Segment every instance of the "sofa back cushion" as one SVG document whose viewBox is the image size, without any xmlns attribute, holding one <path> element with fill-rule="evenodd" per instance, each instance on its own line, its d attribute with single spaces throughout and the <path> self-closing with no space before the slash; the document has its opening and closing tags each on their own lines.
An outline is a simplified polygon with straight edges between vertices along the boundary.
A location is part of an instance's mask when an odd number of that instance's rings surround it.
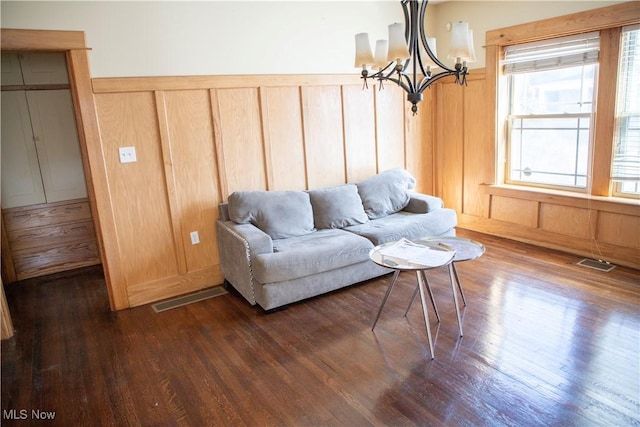
<svg viewBox="0 0 640 427">
<path fill-rule="evenodd" d="M 406 170 L 399 168 L 394 168 L 381 173 L 356 184 L 360 196 L 367 216 L 371 219 L 375 219 L 383 217 L 402 210 L 409 202 L 410 197 L 407 191 L 414 188 L 415 184 L 415 180 Z"/>
<path fill-rule="evenodd" d="M 355 184 L 345 184 L 340 186 L 322 188 L 309 191 L 310 199 L 313 210 L 314 223 L 316 228 L 321 229 L 343 228 L 347 226 L 366 223 L 369 220 L 364 210 L 362 202 Z"/>
<path fill-rule="evenodd" d="M 236 223 L 251 223 L 266 233 L 273 239 L 278 239 L 299 236 L 315 231 L 313 213 L 309 195 L 302 191 L 236 191 L 229 196 L 228 202 L 229 218 Z"/>
</svg>

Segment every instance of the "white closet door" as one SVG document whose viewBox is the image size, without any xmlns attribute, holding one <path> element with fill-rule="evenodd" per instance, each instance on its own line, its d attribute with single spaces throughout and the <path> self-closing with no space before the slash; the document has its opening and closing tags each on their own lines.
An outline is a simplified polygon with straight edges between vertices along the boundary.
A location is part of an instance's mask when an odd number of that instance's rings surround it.
<svg viewBox="0 0 640 427">
<path fill-rule="evenodd" d="M 24 85 L 20 64 L 17 53 L 1 53 L 1 83 L 3 86 L 10 85 Z"/>
<path fill-rule="evenodd" d="M 50 84 L 69 84 L 68 77 L 65 54 L 60 52 L 35 52 L 31 53 L 20 53 L 20 59 L 24 83 L 27 85 Z"/>
<path fill-rule="evenodd" d="M 29 111 L 25 91 L 3 91 L 1 95 L 1 112 L 2 116 L 1 139 L 2 149 L 1 176 L 2 184 L 1 189 L 2 207 L 6 208 L 44 203 L 46 202 L 37 154 L 32 131 Z"/>
<path fill-rule="evenodd" d="M 27 96 L 32 124 L 46 197 L 47 203 L 86 197 L 87 193 L 79 144 L 71 97 L 69 90 L 38 90 L 27 92 Z"/>
</svg>

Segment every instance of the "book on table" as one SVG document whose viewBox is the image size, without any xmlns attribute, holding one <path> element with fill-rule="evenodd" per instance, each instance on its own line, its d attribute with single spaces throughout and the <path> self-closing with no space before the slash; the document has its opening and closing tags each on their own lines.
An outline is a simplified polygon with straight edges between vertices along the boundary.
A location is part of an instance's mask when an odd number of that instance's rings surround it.
<svg viewBox="0 0 640 427">
<path fill-rule="evenodd" d="M 395 243 L 380 249 L 379 253 L 383 256 L 392 258 L 405 264 L 420 266 L 431 268 L 448 264 L 455 255 L 455 251 L 448 250 L 441 247 L 431 247 L 419 244 L 404 238 Z"/>
</svg>

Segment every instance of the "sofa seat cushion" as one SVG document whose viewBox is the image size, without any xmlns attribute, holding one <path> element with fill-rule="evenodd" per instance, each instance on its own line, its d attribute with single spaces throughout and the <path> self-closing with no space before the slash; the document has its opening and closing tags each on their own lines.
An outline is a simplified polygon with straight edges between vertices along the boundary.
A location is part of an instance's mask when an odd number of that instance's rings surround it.
<svg viewBox="0 0 640 427">
<path fill-rule="evenodd" d="M 437 236 L 442 234 L 453 228 L 457 225 L 457 216 L 454 210 L 446 208 L 441 208 L 427 214 L 417 214 L 401 211 L 369 222 L 364 224 L 346 227 L 345 230 L 362 236 L 368 239 L 375 245 L 400 240 L 401 238 L 414 239 L 424 237 Z"/>
<path fill-rule="evenodd" d="M 337 186 L 322 188 L 309 191 L 310 199 L 313 211 L 315 227 L 319 229 L 340 228 L 351 225 L 366 223 L 369 219 L 366 214 L 355 184 L 345 184 Z"/>
<path fill-rule="evenodd" d="M 307 276 L 368 260 L 368 254 L 373 245 L 369 240 L 355 234 L 338 229 L 317 230 L 307 235 L 274 241 L 274 252 L 269 254 L 261 254 L 256 256 L 252 264 L 253 276 L 257 282 L 266 283 L 285 281 Z"/>
<path fill-rule="evenodd" d="M 308 193 L 301 191 L 237 191 L 230 195 L 228 201 L 228 211 L 231 220 L 239 224 L 250 223 L 266 233 L 273 239 L 281 239 L 304 235 L 311 233 L 315 230 L 314 225 L 313 212 Z"/>
<path fill-rule="evenodd" d="M 366 213 L 369 219 L 377 219 L 399 211 L 409 203 L 410 197 L 408 190 L 414 189 L 416 181 L 406 170 L 399 168 L 394 168 L 381 173 L 356 184 L 360 196 Z"/>
</svg>

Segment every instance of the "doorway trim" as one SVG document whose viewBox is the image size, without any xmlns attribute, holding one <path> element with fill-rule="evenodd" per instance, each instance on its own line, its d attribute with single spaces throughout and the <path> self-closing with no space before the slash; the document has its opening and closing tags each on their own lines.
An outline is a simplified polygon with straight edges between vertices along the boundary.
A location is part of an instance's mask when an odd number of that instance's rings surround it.
<svg viewBox="0 0 640 427">
<path fill-rule="evenodd" d="M 111 266 L 105 254 L 110 253 L 117 253 L 117 243 L 108 236 L 116 236 L 111 206 L 109 201 L 107 175 L 101 150 L 100 137 L 88 58 L 89 49 L 86 44 L 84 31 L 12 29 L 0 29 L 0 47 L 2 51 L 58 51 L 66 54 L 70 88 L 77 127 L 89 202 L 93 219 L 111 310 L 118 310 L 129 306 L 125 286 L 113 286 L 112 278 L 120 276 L 118 266 Z M 11 320 L 8 310 L 2 310 L 2 321 Z M 101 193 L 107 197 L 100 197 Z"/>
</svg>

